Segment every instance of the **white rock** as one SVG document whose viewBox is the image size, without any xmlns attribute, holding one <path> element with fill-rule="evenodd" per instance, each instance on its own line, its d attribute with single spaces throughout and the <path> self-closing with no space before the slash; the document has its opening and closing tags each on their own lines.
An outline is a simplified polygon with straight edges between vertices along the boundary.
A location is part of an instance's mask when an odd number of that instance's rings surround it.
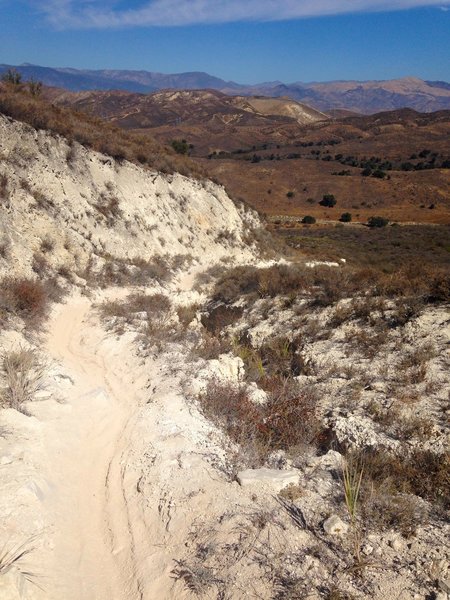
<svg viewBox="0 0 450 600">
<path fill-rule="evenodd" d="M 339 442 L 342 443 L 348 442 L 353 446 L 360 448 L 371 448 L 382 446 L 395 448 L 399 445 L 398 441 L 392 440 L 386 436 L 378 434 L 375 430 L 373 423 L 370 419 L 354 415 L 346 417 L 338 416 L 333 425 L 333 429 Z"/>
<path fill-rule="evenodd" d="M 332 515 L 323 523 L 323 527 L 326 533 L 330 535 L 340 535 L 345 534 L 348 530 L 348 525 L 344 522 L 336 515 Z"/>
<path fill-rule="evenodd" d="M 261 468 L 259 469 L 249 469 L 242 471 L 237 474 L 237 480 L 241 486 L 246 486 L 261 483 L 267 484 L 278 492 L 290 484 L 298 484 L 299 478 L 299 473 L 295 470 L 290 470 L 286 471 L 266 468 Z"/>
<path fill-rule="evenodd" d="M 255 382 L 251 382 L 248 387 L 249 399 L 256 404 L 264 405 L 267 401 L 267 393 L 263 390 L 257 387 L 257 385 Z"/>
<path fill-rule="evenodd" d="M 398 552 L 402 550 L 404 546 L 404 544 L 401 539 L 396 537 L 392 540 L 389 543 L 392 549 Z"/>
</svg>

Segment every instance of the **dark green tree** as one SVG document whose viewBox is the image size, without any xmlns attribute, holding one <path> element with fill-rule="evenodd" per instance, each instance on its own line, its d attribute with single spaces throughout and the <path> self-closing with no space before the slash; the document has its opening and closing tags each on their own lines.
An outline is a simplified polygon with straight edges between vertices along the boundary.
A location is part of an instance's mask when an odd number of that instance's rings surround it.
<svg viewBox="0 0 450 600">
<path fill-rule="evenodd" d="M 318 203 L 321 205 L 327 207 L 333 207 L 335 206 L 337 202 L 334 195 L 327 193 L 329 194 L 324 194 L 322 200 Z"/>
</svg>

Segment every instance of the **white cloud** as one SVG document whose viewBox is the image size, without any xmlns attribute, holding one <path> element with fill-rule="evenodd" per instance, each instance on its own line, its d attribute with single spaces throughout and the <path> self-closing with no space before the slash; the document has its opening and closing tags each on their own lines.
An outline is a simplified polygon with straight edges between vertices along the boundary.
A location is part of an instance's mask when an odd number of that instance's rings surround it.
<svg viewBox="0 0 450 600">
<path fill-rule="evenodd" d="M 399 10 L 430 6 L 445 9 L 450 6 L 450 0 L 437 1 L 433 0 L 160 0 L 144 1 L 135 8 L 123 8 L 124 3 L 116 0 L 31 0 L 46 16 L 51 23 L 58 27 L 102 28 L 134 26 L 174 26 L 251 21 L 276 21 L 348 13 Z"/>
</svg>

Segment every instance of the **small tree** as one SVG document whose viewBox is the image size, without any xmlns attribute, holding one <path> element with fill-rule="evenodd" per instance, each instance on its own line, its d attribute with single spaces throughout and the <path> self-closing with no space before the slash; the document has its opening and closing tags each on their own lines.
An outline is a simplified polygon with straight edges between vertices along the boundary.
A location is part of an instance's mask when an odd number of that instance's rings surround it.
<svg viewBox="0 0 450 600">
<path fill-rule="evenodd" d="M 343 213 L 342 213 L 339 220 L 342 222 L 350 222 L 352 221 L 352 217 L 351 213 L 347 212 Z"/>
<path fill-rule="evenodd" d="M 8 69 L 2 76 L 2 81 L 5 83 L 12 85 L 20 85 L 22 81 L 22 76 L 20 72 L 19 72 L 15 69 Z"/>
<path fill-rule="evenodd" d="M 296 194 L 292 191 L 288 191 L 286 195 L 288 199 L 289 198 L 293 198 L 295 195 Z"/>
<path fill-rule="evenodd" d="M 389 221 L 387 218 L 379 216 L 373 216 L 369 218 L 367 223 L 369 227 L 374 228 L 380 228 L 384 227 L 388 225 Z"/>
<path fill-rule="evenodd" d="M 179 140 L 176 139 L 171 142 L 171 145 L 174 150 L 179 154 L 186 155 L 188 155 L 189 151 L 193 146 L 188 144 L 186 140 L 185 139 Z"/>
<path fill-rule="evenodd" d="M 41 94 L 42 90 L 42 82 L 36 80 L 32 78 L 28 83 L 28 87 L 29 91 L 32 96 L 38 96 Z"/>
<path fill-rule="evenodd" d="M 324 194 L 322 200 L 318 203 L 321 205 L 327 207 L 333 207 L 335 206 L 337 202 L 334 195 L 332 194 Z"/>
<path fill-rule="evenodd" d="M 301 222 L 304 224 L 312 224 L 316 223 L 316 219 L 312 216 L 311 215 L 307 215 L 305 216 L 304 216 Z"/>
</svg>

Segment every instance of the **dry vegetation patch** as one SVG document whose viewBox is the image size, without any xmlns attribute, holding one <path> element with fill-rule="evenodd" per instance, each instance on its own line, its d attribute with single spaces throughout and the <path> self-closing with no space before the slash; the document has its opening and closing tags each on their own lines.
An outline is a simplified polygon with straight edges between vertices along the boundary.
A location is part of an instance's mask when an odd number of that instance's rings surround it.
<svg viewBox="0 0 450 600">
<path fill-rule="evenodd" d="M 25 403 L 34 400 L 36 393 L 43 388 L 43 379 L 46 367 L 44 362 L 36 350 L 20 348 L 20 349 L 4 353 L 0 358 L 0 377 L 3 383 L 0 399 L 2 407 L 8 407 L 24 412 L 23 405 Z"/>
<path fill-rule="evenodd" d="M 11 90 L 8 86 L 0 84 L 0 113 L 26 123 L 37 129 L 43 129 L 64 137 L 68 140 L 70 147 L 67 158 L 69 164 L 73 164 L 76 160 L 73 142 L 77 142 L 88 148 L 108 155 L 117 160 L 126 160 L 141 165 L 146 165 L 156 170 L 167 173 L 173 173 L 178 172 L 184 175 L 204 180 L 205 173 L 202 167 L 185 157 L 178 155 L 170 148 L 162 145 L 148 135 L 137 135 L 123 130 L 95 117 L 66 108 L 57 107 L 41 97 L 30 94 L 25 90 Z"/>
<path fill-rule="evenodd" d="M 22 318 L 30 329 L 39 328 L 47 314 L 51 303 L 60 300 L 62 295 L 62 291 L 53 279 L 48 279 L 41 281 L 35 279 L 6 277 L 1 281 L 0 292 L 0 321 L 4 322 L 10 317 L 16 316 Z"/>
<path fill-rule="evenodd" d="M 282 450 L 288 453 L 314 443 L 321 428 L 316 413 L 317 398 L 311 390 L 302 389 L 296 381 L 291 379 L 283 379 L 273 380 L 267 395 L 267 402 L 257 404 L 251 398 L 246 384 L 213 379 L 208 382 L 205 392 L 198 397 L 204 415 L 225 430 L 233 441 L 239 444 L 241 452 L 247 462 L 254 466 L 263 465 L 272 452 Z"/>
</svg>

